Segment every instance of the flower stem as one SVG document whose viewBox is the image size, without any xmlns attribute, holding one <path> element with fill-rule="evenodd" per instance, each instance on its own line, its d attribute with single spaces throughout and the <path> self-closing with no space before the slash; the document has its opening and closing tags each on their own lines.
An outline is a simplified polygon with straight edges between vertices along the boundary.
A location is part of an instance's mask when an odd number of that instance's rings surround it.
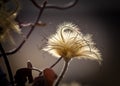
<svg viewBox="0 0 120 86">
<path fill-rule="evenodd" d="M 50 68 L 53 68 L 62 58 L 61 56 L 53 65 L 52 64 Z"/>
<path fill-rule="evenodd" d="M 13 74 L 12 73 L 11 67 L 6 54 L 5 55 L 4 47 L 3 49 L 1 42 L 0 45 L 0 52 L 2 53 L 5 64 L 7 68 L 8 73 L 10 80 L 11 85 L 14 86 Z"/>
<path fill-rule="evenodd" d="M 58 77 L 56 81 L 53 86 L 58 86 L 64 75 L 67 70 L 69 61 L 65 61 L 64 63 L 63 70 L 62 70 L 60 75 Z"/>
</svg>

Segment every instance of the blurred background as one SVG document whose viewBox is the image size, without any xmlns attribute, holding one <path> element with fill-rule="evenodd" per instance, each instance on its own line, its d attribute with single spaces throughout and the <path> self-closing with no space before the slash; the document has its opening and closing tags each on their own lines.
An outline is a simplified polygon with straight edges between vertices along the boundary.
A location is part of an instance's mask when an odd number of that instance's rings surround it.
<svg viewBox="0 0 120 86">
<path fill-rule="evenodd" d="M 100 51 L 102 55 L 103 60 L 101 65 L 100 65 L 95 61 L 87 60 L 81 59 L 83 60 L 73 59 L 70 64 L 69 68 L 65 75 L 63 81 L 62 79 L 62 83 L 69 83 L 76 82 L 80 84 L 79 86 L 119 86 L 120 84 L 120 59 L 119 55 L 120 51 L 119 41 L 120 15 L 119 11 L 120 11 L 120 4 L 119 0 L 79 0 L 77 4 L 73 7 L 69 9 L 63 10 L 49 9 L 45 9 L 41 17 L 40 21 L 46 23 L 46 26 L 37 26 L 28 40 L 23 46 L 20 50 L 20 51 L 15 54 L 11 55 L 8 57 L 12 70 L 13 74 L 15 74 L 16 70 L 20 68 L 26 67 L 26 63 L 29 59 L 33 65 L 34 66 L 42 70 L 50 66 L 58 59 L 45 52 L 41 49 L 44 47 L 47 40 L 44 38 L 47 38 L 52 34 L 56 32 L 57 26 L 58 25 L 64 22 L 71 22 L 79 26 L 81 31 L 84 35 L 88 33 L 93 35 L 93 40 L 96 44 L 96 46 Z M 33 24 L 35 20 L 38 15 L 39 10 L 28 0 L 19 0 L 21 7 L 18 17 L 19 21 L 24 23 L 33 22 Z M 2 44 L 6 51 L 10 50 L 18 46 L 21 42 L 23 38 L 19 35 L 13 33 L 13 37 L 16 43 L 15 45 L 6 41 L 6 42 Z M 63 5 L 68 3 L 74 0 L 48 0 L 49 5 L 50 4 Z M 55 73 L 59 74 L 61 70 L 63 65 L 63 61 L 61 61 L 54 67 Z M 2 58 L 0 58 L 0 65 L 4 71 L 6 74 L 7 72 L 4 62 Z M 26 35 L 30 29 L 30 27 L 26 27 L 28 28 L 22 28 L 24 35 Z M 33 71 L 33 75 L 34 77 L 38 76 L 38 72 Z M 39 0 L 35 0 L 39 3 L 42 2 Z"/>
</svg>

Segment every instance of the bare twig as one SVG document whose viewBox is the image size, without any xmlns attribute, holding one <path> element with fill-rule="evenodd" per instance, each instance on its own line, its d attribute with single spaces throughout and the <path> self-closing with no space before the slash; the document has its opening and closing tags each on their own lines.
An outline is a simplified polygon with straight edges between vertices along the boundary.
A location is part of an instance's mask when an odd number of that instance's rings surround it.
<svg viewBox="0 0 120 86">
<path fill-rule="evenodd" d="M 43 6 L 40 10 L 39 14 L 34 24 L 31 28 L 29 32 L 20 45 L 16 48 L 10 51 L 6 52 L 6 55 L 10 55 L 15 53 L 20 50 L 30 36 L 33 31 L 35 27 L 38 23 L 41 16 L 45 7 L 47 3 L 47 2 L 46 0 L 43 4 Z M 0 58 L 2 55 L 4 54 L 0 54 Z"/>
<path fill-rule="evenodd" d="M 64 10 L 72 7 L 76 5 L 79 0 L 73 0 L 75 1 L 69 2 L 69 3 L 62 6 L 58 6 L 53 4 L 47 4 L 45 8 L 50 9 L 50 8 L 53 9 Z M 35 0 L 30 0 L 37 8 L 41 9 L 42 7 L 42 6 L 38 4 Z"/>
</svg>

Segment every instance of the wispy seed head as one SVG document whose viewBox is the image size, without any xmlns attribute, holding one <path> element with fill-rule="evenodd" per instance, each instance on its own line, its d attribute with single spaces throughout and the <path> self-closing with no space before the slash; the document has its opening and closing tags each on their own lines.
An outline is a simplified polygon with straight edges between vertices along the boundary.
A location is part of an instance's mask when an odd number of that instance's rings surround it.
<svg viewBox="0 0 120 86">
<path fill-rule="evenodd" d="M 101 54 L 100 54 L 98 49 L 95 47 L 95 43 L 93 42 L 90 34 L 84 35 L 80 32 L 78 26 L 74 24 L 70 23 L 65 23 L 58 25 L 58 28 L 55 34 L 51 35 L 48 40 L 47 46 L 42 50 L 47 51 L 53 55 L 57 57 L 63 57 L 65 61 L 66 60 L 69 60 L 75 57 L 80 58 L 78 59 L 82 58 L 86 59 L 86 58 L 88 59 L 101 61 Z"/>
</svg>

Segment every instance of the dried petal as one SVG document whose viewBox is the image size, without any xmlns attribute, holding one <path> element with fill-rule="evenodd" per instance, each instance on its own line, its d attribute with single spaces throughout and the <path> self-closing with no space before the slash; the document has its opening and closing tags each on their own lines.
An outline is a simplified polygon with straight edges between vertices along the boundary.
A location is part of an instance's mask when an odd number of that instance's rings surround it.
<svg viewBox="0 0 120 86">
<path fill-rule="evenodd" d="M 47 86 L 53 86 L 53 84 L 57 77 L 56 73 L 50 68 L 46 68 L 43 72 L 44 72 L 44 76 L 47 83 Z"/>
</svg>

